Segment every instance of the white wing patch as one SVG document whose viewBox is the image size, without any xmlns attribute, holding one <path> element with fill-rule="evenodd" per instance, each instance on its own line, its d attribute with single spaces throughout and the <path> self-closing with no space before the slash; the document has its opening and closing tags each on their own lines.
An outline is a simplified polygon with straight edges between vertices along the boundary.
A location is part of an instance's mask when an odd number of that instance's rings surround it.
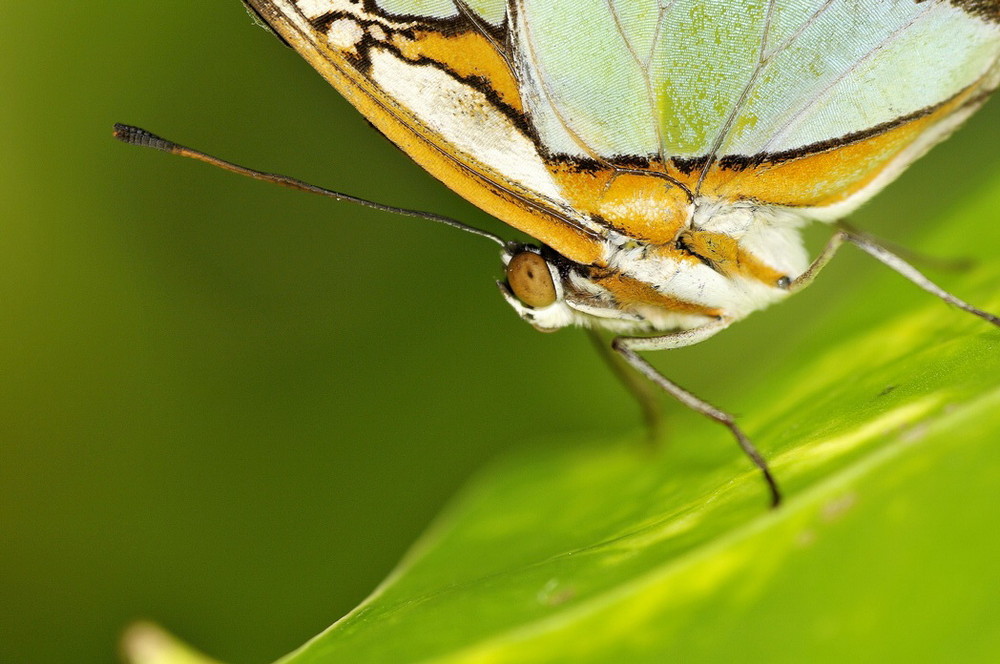
<svg viewBox="0 0 1000 664">
<path fill-rule="evenodd" d="M 406 16 L 424 16 L 439 19 L 454 17 L 458 15 L 458 9 L 452 0 L 376 0 L 374 4 L 380 9 L 390 14 Z"/>
<path fill-rule="evenodd" d="M 341 18 L 333 21 L 327 29 L 327 39 L 331 46 L 338 49 L 353 52 L 364 37 L 364 30 L 356 21 L 346 18 Z"/>
<path fill-rule="evenodd" d="M 449 19 L 459 17 L 463 12 L 454 0 L 375 0 L 374 5 L 379 9 L 391 15 L 426 17 L 434 19 Z M 506 0 L 464 0 L 464 6 L 478 15 L 481 19 L 494 26 L 498 26 L 502 24 L 506 16 L 507 6 Z"/>
<path fill-rule="evenodd" d="M 349 8 L 350 4 L 350 0 L 293 0 L 294 4 L 305 17 L 310 19 L 314 19 L 334 11 L 343 11 Z"/>
<path fill-rule="evenodd" d="M 385 92 L 398 101 L 430 129 L 438 134 L 450 145 L 508 180 L 533 191 L 559 204 L 565 204 L 562 195 L 531 140 L 520 131 L 509 118 L 499 111 L 484 94 L 433 66 L 408 63 L 386 49 L 374 48 L 370 51 L 371 77 Z"/>
</svg>

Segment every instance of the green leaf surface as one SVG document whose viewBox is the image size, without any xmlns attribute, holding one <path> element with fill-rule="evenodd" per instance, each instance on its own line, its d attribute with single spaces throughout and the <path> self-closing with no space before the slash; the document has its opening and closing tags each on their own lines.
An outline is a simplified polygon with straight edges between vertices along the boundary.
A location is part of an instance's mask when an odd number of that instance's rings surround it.
<svg viewBox="0 0 1000 664">
<path fill-rule="evenodd" d="M 995 517 L 1000 479 L 1000 330 L 929 297 L 908 299 L 912 286 L 885 270 L 857 298 L 836 304 L 845 318 L 857 308 L 878 312 L 873 325 L 847 329 L 834 343 L 770 368 L 741 403 L 745 428 L 769 458 L 788 498 L 780 509 L 769 512 L 764 484 L 719 426 L 693 417 L 673 417 L 668 446 L 654 454 L 641 447 L 641 433 L 622 439 L 539 442 L 499 462 L 472 482 L 368 601 L 286 659 L 283 664 L 346 662 L 480 662 L 845 661 L 1000 661 L 1000 633 L 994 620 L 1000 607 L 1000 536 Z M 929 247 L 960 256 L 1000 246 L 1000 179 L 931 233 Z M 932 275 L 943 285 L 986 309 L 1000 310 L 1000 262 L 986 252 L 970 271 Z"/>
</svg>

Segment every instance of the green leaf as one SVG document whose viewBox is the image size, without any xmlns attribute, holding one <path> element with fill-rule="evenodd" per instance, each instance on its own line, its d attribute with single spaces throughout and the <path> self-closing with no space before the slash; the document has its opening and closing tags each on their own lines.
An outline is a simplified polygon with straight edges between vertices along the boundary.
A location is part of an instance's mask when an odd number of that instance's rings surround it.
<svg viewBox="0 0 1000 664">
<path fill-rule="evenodd" d="M 747 397 L 741 422 L 771 461 L 788 499 L 779 510 L 769 512 L 764 484 L 719 426 L 690 416 L 673 417 L 668 446 L 656 454 L 643 449 L 639 432 L 623 440 L 542 441 L 494 465 L 457 498 L 397 569 L 365 603 L 281 663 L 378 662 L 504 662 L 821 661 L 1000 661 L 1000 634 L 993 619 L 1000 607 L 1000 534 L 994 517 L 1000 486 L 1000 330 L 929 297 L 909 299 L 913 287 L 887 271 L 839 309 L 846 319 L 857 306 L 875 312 L 875 324 L 846 330 L 833 343 L 770 369 Z M 958 255 L 1000 245 L 1000 179 L 941 225 L 928 245 Z M 967 272 L 932 275 L 946 287 L 987 309 L 1000 310 L 1000 266 L 994 256 Z"/>
<path fill-rule="evenodd" d="M 642 431 L 621 439 L 540 441 L 494 464 L 459 495 L 389 578 L 364 603 L 280 664 L 392 662 L 476 663 L 725 661 L 812 662 L 873 661 L 1000 662 L 1000 633 L 993 618 L 1000 609 L 1000 533 L 994 516 L 1000 487 L 1000 330 L 929 297 L 910 297 L 915 288 L 887 270 L 830 316 L 875 312 L 865 327 L 846 327 L 835 339 L 770 368 L 745 396 L 743 425 L 768 457 L 787 497 L 780 510 L 768 510 L 765 485 L 722 428 L 695 415 L 673 417 L 668 444 L 656 453 L 643 446 Z M 1000 177 L 932 233 L 928 244 L 955 257 L 1000 245 Z M 1000 263 L 987 257 L 967 272 L 935 275 L 947 288 L 990 310 L 1000 310 Z M 209 661 L 145 625 L 126 640 L 132 663 L 155 664 Z"/>
</svg>

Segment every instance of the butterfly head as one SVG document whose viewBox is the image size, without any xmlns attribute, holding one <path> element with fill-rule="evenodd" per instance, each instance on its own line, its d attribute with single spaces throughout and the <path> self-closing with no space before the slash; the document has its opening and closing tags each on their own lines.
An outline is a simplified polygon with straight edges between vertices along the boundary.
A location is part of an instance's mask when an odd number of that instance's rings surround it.
<svg viewBox="0 0 1000 664">
<path fill-rule="evenodd" d="M 567 301 L 568 273 L 575 265 L 548 248 L 511 242 L 504 247 L 502 258 L 505 268 L 505 280 L 497 282 L 503 296 L 522 318 L 540 331 L 552 331 L 581 321 Z"/>
<path fill-rule="evenodd" d="M 807 260 L 795 224 L 781 224 L 777 219 L 752 213 L 738 215 L 743 221 L 735 225 L 732 212 L 722 215 L 715 213 L 701 223 L 691 223 L 667 243 L 651 243 L 621 236 L 606 238 L 605 258 L 600 265 L 585 265 L 571 261 L 550 247 L 507 242 L 502 253 L 506 279 L 498 284 L 505 299 L 522 318 L 541 331 L 551 331 L 571 325 L 595 327 L 623 334 L 644 333 L 694 327 L 721 316 L 737 319 L 787 296 L 792 280 L 804 270 Z"/>
</svg>

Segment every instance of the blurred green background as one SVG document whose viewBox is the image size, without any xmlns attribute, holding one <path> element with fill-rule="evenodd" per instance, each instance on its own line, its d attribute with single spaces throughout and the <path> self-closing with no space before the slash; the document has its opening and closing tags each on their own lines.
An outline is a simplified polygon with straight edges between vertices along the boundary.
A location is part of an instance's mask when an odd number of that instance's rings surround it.
<svg viewBox="0 0 1000 664">
<path fill-rule="evenodd" d="M 375 200 L 447 214 L 510 236 L 509 230 L 453 196 L 384 141 L 294 53 L 252 23 L 238 1 L 165 3 L 11 3 L 5 9 L 6 34 L 0 49 L 0 199 L 4 209 L 0 245 L 0 654 L 2 662 L 109 662 L 122 626 L 135 618 L 151 617 L 206 651 L 231 662 L 270 662 L 344 615 L 374 587 L 469 474 L 511 446 L 543 444 L 546 436 L 637 429 L 637 413 L 577 331 L 538 335 L 507 309 L 492 282 L 501 272 L 493 245 L 445 228 L 358 209 L 246 180 L 201 165 L 119 144 L 110 137 L 114 121 L 128 122 L 247 165 L 289 174 Z M 811 290 L 710 342 L 657 360 L 679 382 L 724 406 L 772 362 L 802 351 L 866 320 L 833 320 L 824 314 L 827 302 L 865 297 L 865 281 L 880 268 L 851 253 L 840 258 Z M 856 217 L 856 222 L 887 237 L 932 252 L 920 239 L 932 220 L 982 184 L 1000 148 L 1000 105 L 994 103 Z M 669 404 L 672 427 L 694 417 Z M 906 288 L 900 298 L 926 296 Z"/>
</svg>

